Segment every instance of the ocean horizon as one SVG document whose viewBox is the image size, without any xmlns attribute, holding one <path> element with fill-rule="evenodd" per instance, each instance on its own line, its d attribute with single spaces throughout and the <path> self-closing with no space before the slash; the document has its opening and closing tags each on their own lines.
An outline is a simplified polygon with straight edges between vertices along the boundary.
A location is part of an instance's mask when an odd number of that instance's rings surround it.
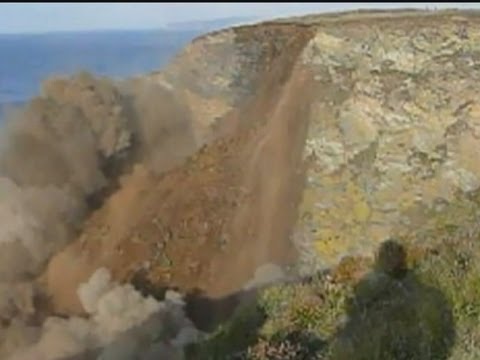
<svg viewBox="0 0 480 360">
<path fill-rule="evenodd" d="M 117 79 L 121 79 L 161 69 L 187 44 L 194 38 L 202 33 L 200 30 L 136 30 L 132 31 L 100 31 L 78 32 L 63 32 L 39 34 L 0 34 L 0 120 L 4 115 L 5 108 L 21 106 L 39 93 L 42 81 L 52 76 L 67 76 L 82 71 L 87 71 L 93 74 Z"/>
</svg>

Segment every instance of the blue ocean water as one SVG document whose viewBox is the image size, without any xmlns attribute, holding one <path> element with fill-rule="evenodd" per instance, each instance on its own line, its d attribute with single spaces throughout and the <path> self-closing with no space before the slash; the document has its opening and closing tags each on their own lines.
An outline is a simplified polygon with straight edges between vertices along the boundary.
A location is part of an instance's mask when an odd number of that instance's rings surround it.
<svg viewBox="0 0 480 360">
<path fill-rule="evenodd" d="M 23 103 L 38 93 L 42 81 L 46 78 L 53 75 L 67 75 L 83 70 L 116 78 L 122 78 L 159 69 L 163 66 L 183 47 L 201 32 L 197 31 L 174 31 L 157 30 L 153 31 L 110 31 L 96 32 L 11 35 L 0 35 L 0 112 L 7 105 Z"/>
</svg>

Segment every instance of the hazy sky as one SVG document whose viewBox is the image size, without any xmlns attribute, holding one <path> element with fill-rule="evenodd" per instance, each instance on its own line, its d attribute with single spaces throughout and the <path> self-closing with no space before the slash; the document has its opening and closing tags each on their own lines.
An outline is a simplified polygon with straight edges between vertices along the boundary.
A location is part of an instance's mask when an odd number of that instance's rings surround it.
<svg viewBox="0 0 480 360">
<path fill-rule="evenodd" d="M 17 3 L 1 3 L 0 8 L 0 33 L 44 32 L 59 31 L 109 29 L 146 29 L 157 28 L 169 22 L 211 19 L 234 16 L 255 16 L 261 18 L 279 17 L 306 13 L 332 11 L 360 8 L 385 8 L 412 7 L 463 8 L 480 8 L 480 4 L 470 3 L 445 3 L 441 4 L 429 3 L 276 3 L 131 3 L 31 3 L 27 4 Z"/>
</svg>

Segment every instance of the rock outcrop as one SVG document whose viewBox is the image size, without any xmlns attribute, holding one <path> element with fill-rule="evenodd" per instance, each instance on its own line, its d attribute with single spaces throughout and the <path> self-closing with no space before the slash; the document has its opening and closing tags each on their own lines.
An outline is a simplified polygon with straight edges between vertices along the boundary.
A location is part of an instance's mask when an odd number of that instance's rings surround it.
<svg viewBox="0 0 480 360">
<path fill-rule="evenodd" d="M 327 16 L 311 16 L 231 29 L 199 38 L 182 53 L 156 80 L 182 90 L 195 114 L 194 126 L 201 143 L 216 122 L 226 125 L 236 120 L 243 124 L 269 122 L 274 126 L 281 126 L 273 114 L 280 102 L 275 93 L 295 80 L 301 69 L 308 72 L 309 93 L 306 84 L 302 96 L 309 97 L 308 125 L 303 158 L 308 161 L 303 198 L 292 238 L 301 252 L 302 271 L 309 272 L 334 265 L 345 255 L 368 254 L 381 242 L 392 235 L 405 236 L 433 225 L 452 203 L 468 208 L 476 206 L 470 195 L 480 187 L 480 163 L 476 158 L 480 143 L 480 109 L 476 96 L 480 72 L 478 15 L 473 12 L 452 12 L 429 13 L 413 11 L 352 13 Z M 447 221 L 457 225 L 464 220 L 460 215 Z M 268 109 L 264 114 L 258 111 L 260 102 Z M 228 116 L 237 110 L 242 108 L 240 116 Z M 270 180 L 273 187 L 276 180 L 272 172 Z M 268 95 L 264 91 L 270 81 Z"/>
<path fill-rule="evenodd" d="M 480 73 L 478 41 L 480 30 L 471 18 L 459 15 L 403 16 L 347 22 L 341 26 L 321 26 L 305 48 L 301 57 L 303 64 L 312 68 L 319 89 L 312 104 L 304 157 L 311 158 L 297 232 L 301 244 L 307 246 L 302 252 L 316 268 L 334 265 L 344 255 L 367 254 L 389 236 L 404 236 L 433 225 L 452 203 L 469 207 L 477 205 L 468 199 L 480 186 L 480 163 L 476 157 L 480 144 L 480 120 L 476 95 Z M 459 213 L 456 217 L 448 220 L 459 227 L 464 219 Z"/>
</svg>

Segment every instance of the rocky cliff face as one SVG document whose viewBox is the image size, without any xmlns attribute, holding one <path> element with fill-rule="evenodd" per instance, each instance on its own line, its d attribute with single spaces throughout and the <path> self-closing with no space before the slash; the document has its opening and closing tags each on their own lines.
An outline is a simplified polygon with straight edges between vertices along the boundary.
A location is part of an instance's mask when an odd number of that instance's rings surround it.
<svg viewBox="0 0 480 360">
<path fill-rule="evenodd" d="M 278 122 L 272 115 L 280 105 L 275 93 L 295 81 L 301 71 L 309 72 L 301 96 L 309 98 L 308 131 L 304 143 L 304 158 L 308 163 L 303 194 L 293 238 L 301 253 L 302 267 L 305 272 L 333 265 L 346 255 L 369 253 L 382 241 L 391 236 L 404 236 L 433 225 L 451 205 L 468 208 L 477 206 L 470 197 L 480 186 L 480 163 L 477 158 L 480 141 L 480 105 L 476 98 L 480 73 L 479 43 L 480 29 L 476 23 L 477 15 L 470 13 L 377 12 L 321 17 L 313 16 L 228 30 L 200 38 L 187 48 L 156 80 L 182 90 L 195 113 L 194 122 L 199 143 L 213 131 L 213 124 L 233 122 L 231 114 L 260 103 L 269 109 L 264 113 L 239 114 L 239 123 Z M 463 218 L 460 214 L 447 220 L 459 226 Z M 278 180 L 271 173 L 271 187 Z M 297 117 L 298 124 L 305 120 Z M 269 81 L 268 95 L 265 90 Z"/>
<path fill-rule="evenodd" d="M 36 283 L 51 299 L 49 311 L 68 315 L 85 313 L 76 290 L 101 266 L 111 271 L 113 280 L 133 283 L 145 292 L 161 297 L 159 288 L 174 286 L 186 294 L 199 290 L 215 300 L 240 292 L 259 267 L 269 263 L 293 266 L 302 276 L 333 266 L 347 255 L 370 255 L 382 241 L 393 236 L 409 241 L 413 234 L 426 233 L 439 224 L 463 228 L 479 216 L 480 161 L 476 158 L 480 145 L 480 45 L 478 14 L 470 12 L 444 12 L 434 13 L 400 11 L 356 13 L 304 17 L 229 29 L 200 37 L 187 47 L 162 71 L 118 84 L 96 83 L 97 100 L 89 91 L 89 81 L 80 79 L 46 84 L 44 102 L 63 110 L 65 103 L 79 111 L 91 134 L 104 180 L 115 183 L 99 208 L 90 212 L 77 238 L 53 257 Z M 111 157 L 119 163 L 117 171 L 107 172 Z M 69 93 L 79 87 L 86 96 L 78 98 Z M 427 236 L 420 241 L 432 244 L 439 240 Z M 109 105 L 95 111 L 96 100 Z M 77 187 L 75 175 L 67 178 Z M 276 280 L 282 271 L 272 270 Z M 57 123 L 53 118 L 41 124 Z"/>
<path fill-rule="evenodd" d="M 214 290 L 217 294 L 235 291 L 252 276 L 255 268 L 267 262 L 290 263 L 295 259 L 301 273 L 306 274 L 335 265 L 346 255 L 368 255 L 385 239 L 425 231 L 441 221 L 458 226 L 476 211 L 475 193 L 480 185 L 480 164 L 475 157 L 480 145 L 480 104 L 477 99 L 480 71 L 480 30 L 475 13 L 450 12 L 432 13 L 400 11 L 313 16 L 234 28 L 200 37 L 182 51 L 164 71 L 137 80 L 157 85 L 174 94 L 187 110 L 196 148 L 203 148 L 185 166 L 160 179 L 146 180 L 140 169 L 125 180 L 124 191 L 149 192 L 150 202 L 139 195 L 128 195 L 116 205 L 115 218 L 110 218 L 112 204 L 124 195 L 119 191 L 87 225 L 83 240 L 101 253 L 95 234 L 116 239 L 102 241 L 104 250 L 113 246 L 131 248 L 130 239 L 139 237 L 146 240 L 141 245 L 163 253 L 151 258 L 143 253 L 120 262 L 112 254 L 110 260 L 90 259 L 89 270 L 108 264 L 124 276 L 127 268 L 143 261 L 148 263 L 152 281 Z M 137 209 L 137 214 L 119 228 L 117 217 L 128 219 L 128 209 Z M 64 263 L 60 254 L 52 261 L 50 273 L 60 273 L 55 265 Z M 146 224 L 155 221 L 162 224 L 151 229 Z M 95 225 L 112 229 L 102 231 L 92 230 Z M 172 239 L 164 243 L 153 235 Z M 80 251 L 78 246 L 70 250 L 71 254 Z M 168 257 L 167 265 L 159 257 Z"/>
<path fill-rule="evenodd" d="M 468 199 L 479 187 L 480 163 L 477 158 L 480 141 L 480 122 L 477 99 L 479 70 L 479 29 L 470 19 L 453 16 L 394 18 L 363 23 L 356 22 L 320 27 L 302 52 L 301 59 L 304 66 L 311 67 L 318 91 L 311 105 L 309 130 L 305 148 L 305 157 L 311 158 L 297 232 L 301 244 L 306 246 L 304 258 L 310 257 L 315 266 L 330 266 L 346 254 L 365 254 L 389 236 L 404 236 L 433 225 L 453 203 L 469 207 L 476 205 Z M 461 225 L 463 215 L 448 219 L 452 224 Z"/>
</svg>

